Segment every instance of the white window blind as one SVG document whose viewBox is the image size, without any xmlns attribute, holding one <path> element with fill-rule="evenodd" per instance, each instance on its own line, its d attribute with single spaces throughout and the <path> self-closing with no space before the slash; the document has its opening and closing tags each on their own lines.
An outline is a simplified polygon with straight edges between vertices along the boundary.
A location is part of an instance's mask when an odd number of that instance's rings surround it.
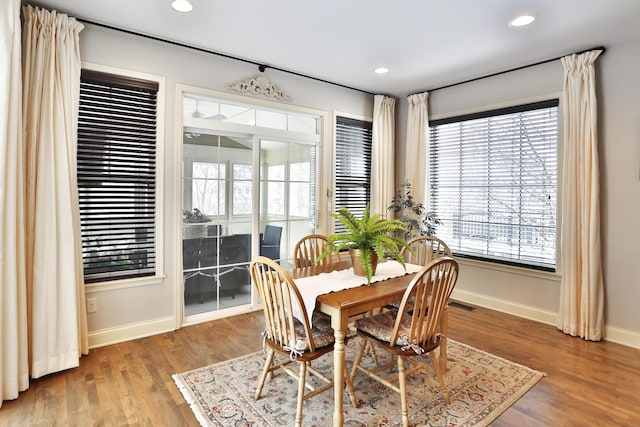
<svg viewBox="0 0 640 427">
<path fill-rule="evenodd" d="M 78 180 L 83 249 L 84 276 L 86 283 L 90 283 L 135 277 L 155 275 L 155 269 L 156 133 L 156 100 L 158 89 L 158 83 L 82 69 L 81 77 L 78 134 Z"/>
<path fill-rule="evenodd" d="M 430 207 L 444 223 L 438 227 L 437 236 L 445 240 L 455 255 L 554 271 L 556 266 L 557 204 L 558 99 L 430 122 L 429 163 Z"/>
<path fill-rule="evenodd" d="M 335 204 L 336 208 L 345 207 L 349 209 L 358 216 L 362 214 L 370 198 L 371 160 L 372 130 L 372 123 L 338 116 L 336 124 Z M 336 220 L 334 232 L 339 233 L 346 231 L 345 226 Z"/>
</svg>

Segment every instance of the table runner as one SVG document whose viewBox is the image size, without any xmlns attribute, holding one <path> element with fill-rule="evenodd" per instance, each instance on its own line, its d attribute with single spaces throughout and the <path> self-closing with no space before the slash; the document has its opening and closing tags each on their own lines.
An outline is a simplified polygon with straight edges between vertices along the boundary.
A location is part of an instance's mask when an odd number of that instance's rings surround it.
<svg viewBox="0 0 640 427">
<path fill-rule="evenodd" d="M 313 276 L 305 277 L 297 279 L 295 281 L 303 300 L 310 324 L 316 303 L 316 298 L 320 295 L 345 289 L 348 289 L 368 284 L 366 277 L 355 275 L 352 267 L 347 269 L 334 271 Z M 424 266 L 406 263 L 406 271 L 400 263 L 394 260 L 389 260 L 378 264 L 376 274 L 370 279 L 372 283 L 417 272 L 421 270 Z M 299 320 L 303 319 L 299 305 L 294 300 L 293 305 L 293 314 Z"/>
</svg>

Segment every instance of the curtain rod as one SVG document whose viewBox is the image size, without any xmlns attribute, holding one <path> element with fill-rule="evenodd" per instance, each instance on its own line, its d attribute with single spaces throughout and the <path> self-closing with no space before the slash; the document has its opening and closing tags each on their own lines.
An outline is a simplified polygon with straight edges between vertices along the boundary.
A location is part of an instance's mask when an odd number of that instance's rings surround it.
<svg viewBox="0 0 640 427">
<path fill-rule="evenodd" d="M 455 83 L 450 84 L 443 86 L 431 89 L 424 90 L 416 93 L 416 94 L 424 92 L 431 92 L 436 91 L 447 88 L 472 82 L 483 79 L 488 78 L 531 67 L 555 61 L 560 59 L 567 55 L 563 55 L 561 56 L 544 60 L 534 63 L 490 74 Z M 577 54 L 582 54 L 594 50 L 601 50 L 602 54 L 606 52 L 606 48 L 602 46 L 601 46 L 583 50 L 569 54 L 568 55 Z"/>
<path fill-rule="evenodd" d="M 300 73 L 251 60 L 195 46 L 180 42 L 167 39 L 126 29 L 81 18 L 74 18 L 80 22 L 118 31 L 137 36 L 173 45 L 219 56 L 251 64 L 258 66 L 259 72 L 264 72 L 267 68 L 301 77 L 318 81 L 371 95 L 375 95 L 374 93 L 334 82 L 311 76 Z"/>
</svg>

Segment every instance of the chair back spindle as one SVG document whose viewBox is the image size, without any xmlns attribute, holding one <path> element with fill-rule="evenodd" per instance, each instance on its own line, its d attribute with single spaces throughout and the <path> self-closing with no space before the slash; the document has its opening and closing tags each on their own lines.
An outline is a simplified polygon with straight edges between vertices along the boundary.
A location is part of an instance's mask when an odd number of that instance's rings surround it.
<svg viewBox="0 0 640 427">
<path fill-rule="evenodd" d="M 317 260 L 326 248 L 328 240 L 326 236 L 319 234 L 314 234 L 303 237 L 296 245 L 294 251 L 294 262 L 296 263 L 296 267 L 301 268 L 309 267 L 315 265 Z M 334 262 L 333 254 L 329 254 L 318 263 L 321 265 L 327 265 Z"/>
</svg>

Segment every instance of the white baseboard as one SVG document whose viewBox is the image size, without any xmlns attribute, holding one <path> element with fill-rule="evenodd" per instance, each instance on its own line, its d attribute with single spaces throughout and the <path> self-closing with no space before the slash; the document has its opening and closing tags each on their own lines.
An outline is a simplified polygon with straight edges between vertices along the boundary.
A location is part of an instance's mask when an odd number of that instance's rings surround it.
<svg viewBox="0 0 640 427">
<path fill-rule="evenodd" d="M 458 301 L 465 302 L 498 311 L 551 325 L 555 325 L 557 317 L 557 313 L 555 312 L 544 310 L 534 307 L 492 297 L 462 290 L 454 289 L 451 298 Z"/>
<path fill-rule="evenodd" d="M 550 311 L 505 300 L 462 290 L 454 289 L 451 299 L 475 305 L 543 323 L 556 326 L 557 312 Z M 605 327 L 605 340 L 631 347 L 640 349 L 640 333 L 633 331 L 615 327 Z"/>
<path fill-rule="evenodd" d="M 605 327 L 605 340 L 624 345 L 640 349 L 640 333 L 633 331 L 621 328 L 615 327 Z"/>
<path fill-rule="evenodd" d="M 91 349 L 150 336 L 175 330 L 175 318 L 172 316 L 168 317 L 160 318 L 138 323 L 130 324 L 118 327 L 110 328 L 94 331 L 89 333 L 89 348 Z"/>
</svg>

